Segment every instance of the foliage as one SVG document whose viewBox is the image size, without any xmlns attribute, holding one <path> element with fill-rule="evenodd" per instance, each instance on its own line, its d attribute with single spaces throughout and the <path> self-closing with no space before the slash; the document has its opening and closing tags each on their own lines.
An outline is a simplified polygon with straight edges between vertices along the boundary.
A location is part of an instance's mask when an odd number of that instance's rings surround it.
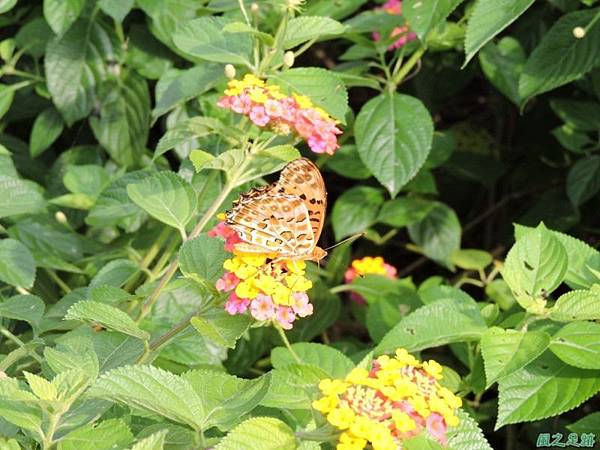
<svg viewBox="0 0 600 450">
<path fill-rule="evenodd" d="M 388 448 L 375 429 L 343 432 L 349 411 L 330 405 L 349 385 L 368 386 L 396 351 L 450 400 L 453 412 L 436 410 L 435 398 L 410 417 L 394 405 L 393 427 L 409 449 L 533 449 L 538 432 L 596 432 L 600 390 L 600 264 L 598 216 L 593 206 L 600 193 L 600 8 L 597 0 L 374 0 L 273 0 L 252 2 L 248 0 L 0 0 L 0 449 L 38 449 L 305 449 L 362 449 L 367 435 L 374 448 Z M 293 265 L 268 255 L 228 257 L 241 239 L 220 216 L 242 193 L 265 184 L 300 155 L 313 160 L 324 176 L 329 205 L 320 248 L 349 237 L 320 263 Z M 379 395 L 399 395 L 404 386 L 381 383 Z M 436 417 L 444 432 L 433 437 L 427 417 Z M 332 379 L 344 384 L 344 390 L 331 393 Z"/>
</svg>

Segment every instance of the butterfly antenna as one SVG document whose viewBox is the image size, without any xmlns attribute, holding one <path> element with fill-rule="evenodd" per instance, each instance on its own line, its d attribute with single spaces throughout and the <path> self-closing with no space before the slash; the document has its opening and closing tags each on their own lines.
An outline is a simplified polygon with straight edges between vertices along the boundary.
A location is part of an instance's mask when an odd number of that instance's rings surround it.
<svg viewBox="0 0 600 450">
<path fill-rule="evenodd" d="M 366 234 L 365 232 L 361 232 L 363 233 L 358 233 L 343 240 L 331 246 L 324 249 L 326 251 L 332 249 L 341 245 L 349 242 L 353 242 Z"/>
</svg>

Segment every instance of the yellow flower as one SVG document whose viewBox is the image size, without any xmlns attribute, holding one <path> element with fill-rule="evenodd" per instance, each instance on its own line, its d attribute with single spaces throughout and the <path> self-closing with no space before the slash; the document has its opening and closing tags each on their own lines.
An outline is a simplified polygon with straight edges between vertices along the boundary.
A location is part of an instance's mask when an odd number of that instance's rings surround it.
<svg viewBox="0 0 600 450">
<path fill-rule="evenodd" d="M 306 267 L 306 262 L 302 260 L 290 260 L 286 261 L 286 266 L 289 271 L 289 272 L 300 275 L 304 275 Z"/>
<path fill-rule="evenodd" d="M 424 418 L 427 418 L 431 413 L 428 407 L 428 403 L 422 395 L 416 395 L 411 398 L 409 402 L 417 413 Z"/>
<path fill-rule="evenodd" d="M 243 79 L 242 83 L 247 87 L 254 87 L 252 86 L 264 87 L 265 85 L 265 81 L 257 77 L 252 74 L 246 74 Z"/>
<path fill-rule="evenodd" d="M 394 441 L 389 429 L 384 426 L 380 424 L 375 424 L 370 431 L 370 438 L 374 450 L 397 450 L 397 445 Z"/>
<path fill-rule="evenodd" d="M 241 261 L 237 258 L 231 258 L 233 259 L 228 259 L 224 261 L 223 266 L 226 270 L 230 272 L 234 272 L 240 267 L 241 263 Z"/>
<path fill-rule="evenodd" d="M 322 379 L 319 383 L 319 388 L 323 394 L 327 396 L 332 395 L 339 395 L 344 393 L 348 387 L 348 383 L 341 380 L 333 379 L 335 380 L 329 379 Z"/>
<path fill-rule="evenodd" d="M 267 275 L 260 273 L 254 280 L 254 286 L 263 292 L 268 295 L 272 295 L 275 291 L 279 283 L 274 278 Z"/>
<path fill-rule="evenodd" d="M 361 259 L 355 260 L 352 263 L 352 267 L 361 275 L 369 274 L 373 274 L 386 275 L 386 270 L 383 258 L 381 257 L 372 257 L 368 256 Z"/>
<path fill-rule="evenodd" d="M 292 290 L 286 286 L 280 283 L 278 283 L 275 288 L 271 296 L 274 302 L 281 305 L 292 305 L 294 299 Z"/>
<path fill-rule="evenodd" d="M 351 370 L 351 372 L 347 375 L 346 379 L 349 383 L 356 384 L 364 384 L 365 382 L 368 378 L 369 373 L 366 369 L 362 368 L 355 368 Z"/>
<path fill-rule="evenodd" d="M 312 102 L 308 97 L 300 95 L 294 93 L 293 96 L 298 105 L 301 109 L 306 109 L 314 107 Z"/>
<path fill-rule="evenodd" d="M 264 90 L 260 88 L 253 88 L 249 90 L 249 97 L 253 102 L 262 104 L 269 100 L 269 96 L 265 94 Z"/>
<path fill-rule="evenodd" d="M 323 413 L 328 413 L 334 410 L 339 403 L 339 400 L 337 396 L 327 396 L 312 402 L 312 407 L 317 410 Z"/>
<path fill-rule="evenodd" d="M 454 394 L 448 389 L 444 387 L 440 387 L 438 390 L 438 395 L 444 399 L 448 404 L 452 408 L 460 408 L 462 405 L 462 399 Z"/>
<path fill-rule="evenodd" d="M 418 389 L 417 385 L 409 380 L 404 378 L 401 378 L 394 380 L 394 386 L 397 391 L 399 396 L 403 398 L 411 397 L 417 393 Z"/>
<path fill-rule="evenodd" d="M 440 364 L 433 360 L 429 360 L 422 363 L 422 368 L 430 375 L 436 379 L 441 379 L 442 377 L 442 367 Z"/>
<path fill-rule="evenodd" d="M 347 432 L 345 432 L 340 435 L 339 443 L 336 448 L 336 450 L 363 450 L 367 443 L 366 439 L 358 438 Z"/>
<path fill-rule="evenodd" d="M 355 416 L 354 420 L 350 426 L 350 431 L 353 435 L 359 437 L 357 438 L 369 439 L 370 435 L 370 431 L 372 426 L 372 422 L 369 418 L 362 416 Z"/>
<path fill-rule="evenodd" d="M 259 292 L 250 282 L 244 281 L 238 284 L 235 289 L 235 294 L 240 298 L 247 298 L 251 299 L 256 297 Z"/>
<path fill-rule="evenodd" d="M 312 282 L 301 275 L 295 274 L 287 275 L 285 279 L 287 286 L 297 292 L 304 292 L 312 288 Z"/>
<path fill-rule="evenodd" d="M 350 427 L 355 417 L 355 414 L 353 410 L 347 407 L 341 407 L 332 411 L 327 415 L 327 419 L 331 424 L 340 429 L 344 430 Z"/>
<path fill-rule="evenodd" d="M 246 253 L 248 254 L 243 254 L 237 255 L 243 263 L 255 267 L 259 267 L 265 264 L 267 259 L 267 255 L 259 254 L 254 254 Z"/>
<path fill-rule="evenodd" d="M 394 411 L 392 414 L 392 419 L 396 428 L 401 432 L 405 433 L 413 430 L 416 428 L 416 424 L 414 420 L 406 413 L 402 411 Z"/>
<path fill-rule="evenodd" d="M 402 349 L 397 349 L 395 353 L 396 358 L 402 365 L 406 365 L 414 367 L 419 367 L 419 363 L 417 359 L 413 356 L 408 353 L 406 349 L 400 348 Z"/>
<path fill-rule="evenodd" d="M 444 418 L 448 427 L 454 427 L 458 426 L 459 422 L 459 420 L 457 416 L 453 414 L 449 414 L 451 415 L 445 415 Z"/>
</svg>

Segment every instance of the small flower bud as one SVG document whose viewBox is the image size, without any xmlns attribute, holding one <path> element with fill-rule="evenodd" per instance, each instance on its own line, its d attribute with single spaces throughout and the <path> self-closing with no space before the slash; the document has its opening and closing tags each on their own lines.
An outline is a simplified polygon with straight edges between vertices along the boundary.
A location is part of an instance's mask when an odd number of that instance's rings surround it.
<svg viewBox="0 0 600 450">
<path fill-rule="evenodd" d="M 231 64 L 227 64 L 225 67 L 224 71 L 225 75 L 228 79 L 234 79 L 236 75 L 236 71 L 234 66 Z"/>
<path fill-rule="evenodd" d="M 577 27 L 575 27 L 572 32 L 573 32 L 574 37 L 578 39 L 583 39 L 581 38 L 585 37 L 586 32 L 585 29 L 579 26 Z"/>
<path fill-rule="evenodd" d="M 289 68 L 293 66 L 295 59 L 294 53 L 291 51 L 286 51 L 283 57 L 283 61 L 286 68 Z"/>
<path fill-rule="evenodd" d="M 255 2 L 254 1 L 251 5 L 250 9 L 252 14 L 257 14 L 259 11 L 259 5 Z"/>
<path fill-rule="evenodd" d="M 57 221 L 58 222 L 62 224 L 66 224 L 67 222 L 67 218 L 63 211 L 57 211 L 55 214 L 55 218 Z"/>
</svg>

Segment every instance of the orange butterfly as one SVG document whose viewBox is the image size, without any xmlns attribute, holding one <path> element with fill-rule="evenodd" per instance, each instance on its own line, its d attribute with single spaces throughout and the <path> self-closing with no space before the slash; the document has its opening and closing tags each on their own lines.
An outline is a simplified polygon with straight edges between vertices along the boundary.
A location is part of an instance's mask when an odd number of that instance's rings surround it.
<svg viewBox="0 0 600 450">
<path fill-rule="evenodd" d="M 253 189 L 242 195 L 233 204 L 233 208 L 226 212 L 226 222 L 245 242 L 234 245 L 236 249 L 245 253 L 275 253 L 277 259 L 304 260 L 320 261 L 328 253 L 317 245 L 324 223 L 327 194 L 322 176 L 316 165 L 306 158 L 301 158 L 287 164 L 281 173 L 278 181 L 270 185 Z"/>
</svg>

